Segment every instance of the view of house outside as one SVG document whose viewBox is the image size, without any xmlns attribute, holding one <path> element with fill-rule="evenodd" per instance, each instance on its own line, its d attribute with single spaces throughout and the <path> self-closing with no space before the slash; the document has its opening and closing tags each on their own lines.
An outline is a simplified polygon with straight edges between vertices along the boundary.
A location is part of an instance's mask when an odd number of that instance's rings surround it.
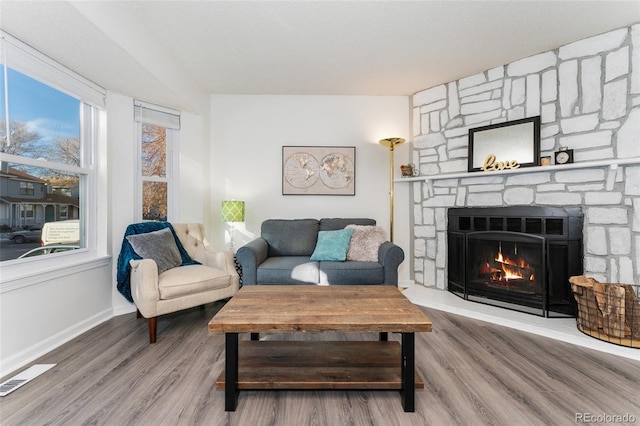
<svg viewBox="0 0 640 426">
<path fill-rule="evenodd" d="M 2 98 L 0 105 L 0 153 L 11 155 L 15 161 L 0 161 L 0 254 L 3 261 L 17 258 L 41 244 L 41 231 L 45 223 L 73 219 L 77 220 L 80 216 L 80 184 L 82 178 L 79 174 L 54 168 L 58 165 L 80 166 L 82 153 L 80 141 L 81 123 L 81 102 L 77 99 L 8 67 L 1 67 L 0 72 L 0 94 Z M 28 159 L 43 160 L 51 163 L 51 168 L 31 165 Z M 19 160 L 25 158 L 24 163 Z"/>
</svg>

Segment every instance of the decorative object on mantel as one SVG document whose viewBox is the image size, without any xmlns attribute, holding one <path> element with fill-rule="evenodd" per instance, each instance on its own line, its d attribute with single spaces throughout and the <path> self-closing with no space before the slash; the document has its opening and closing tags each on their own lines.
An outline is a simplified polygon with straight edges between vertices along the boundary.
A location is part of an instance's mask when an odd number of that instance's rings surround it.
<svg viewBox="0 0 640 426">
<path fill-rule="evenodd" d="M 414 164 L 412 163 L 408 163 L 400 166 L 401 170 L 401 173 L 402 177 L 415 177 L 419 175 L 419 171 L 416 169 Z"/>
<path fill-rule="evenodd" d="M 469 129 L 469 145 L 468 168 L 469 172 L 498 170 L 537 166 L 540 166 L 540 116 L 528 118 Z"/>
<path fill-rule="evenodd" d="M 389 232 L 390 238 L 390 242 L 393 242 L 393 227 L 394 219 L 393 221 L 394 205 L 393 199 L 394 181 L 394 151 L 396 146 L 401 144 L 405 142 L 405 139 L 397 137 L 381 139 L 379 143 L 385 147 L 389 148 L 390 154 L 390 218 L 390 227 Z"/>
<path fill-rule="evenodd" d="M 601 283 L 592 278 L 581 275 L 570 277 L 571 289 L 578 305 L 577 327 L 579 331 L 597 339 L 629 347 L 640 348 L 640 297 L 640 286 L 629 284 Z"/>
<path fill-rule="evenodd" d="M 545 157 L 541 157 L 540 164 L 542 166 L 547 166 L 551 165 L 551 157 L 549 156 L 543 156 Z"/>
<path fill-rule="evenodd" d="M 488 154 L 481 168 L 482 171 L 494 171 L 508 169 L 516 169 L 521 167 L 517 160 L 497 161 L 495 154 Z"/>
<path fill-rule="evenodd" d="M 562 147 L 557 151 L 556 151 L 554 155 L 555 157 L 555 164 L 568 164 L 573 163 L 573 149 L 569 149 L 566 147 Z"/>
</svg>

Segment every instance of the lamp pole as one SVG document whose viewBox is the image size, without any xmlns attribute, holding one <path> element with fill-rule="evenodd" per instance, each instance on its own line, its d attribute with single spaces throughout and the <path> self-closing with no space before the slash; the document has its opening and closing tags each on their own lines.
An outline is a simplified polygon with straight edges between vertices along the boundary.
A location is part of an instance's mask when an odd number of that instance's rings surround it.
<svg viewBox="0 0 640 426">
<path fill-rule="evenodd" d="M 405 142 L 405 139 L 401 138 L 387 138 L 379 141 L 380 144 L 388 148 L 390 152 L 390 170 L 389 174 L 390 178 L 390 193 L 389 191 L 390 199 L 390 203 L 389 207 L 390 211 L 390 241 L 393 242 L 394 214 L 394 154 L 395 146 L 399 145 Z"/>
</svg>

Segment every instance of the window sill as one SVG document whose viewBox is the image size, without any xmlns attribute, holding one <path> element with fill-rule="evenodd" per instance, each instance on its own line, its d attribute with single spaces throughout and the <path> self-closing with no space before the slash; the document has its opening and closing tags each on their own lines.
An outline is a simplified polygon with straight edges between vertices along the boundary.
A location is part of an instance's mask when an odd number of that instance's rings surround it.
<svg viewBox="0 0 640 426">
<path fill-rule="evenodd" d="M 98 254 L 87 250 L 82 253 L 63 253 L 53 259 L 44 259 L 37 261 L 33 261 L 16 263 L 2 267 L 2 281 L 0 284 L 0 294 L 9 292 L 33 285 L 86 271 L 97 268 L 108 266 L 111 261 L 111 256 Z"/>
</svg>

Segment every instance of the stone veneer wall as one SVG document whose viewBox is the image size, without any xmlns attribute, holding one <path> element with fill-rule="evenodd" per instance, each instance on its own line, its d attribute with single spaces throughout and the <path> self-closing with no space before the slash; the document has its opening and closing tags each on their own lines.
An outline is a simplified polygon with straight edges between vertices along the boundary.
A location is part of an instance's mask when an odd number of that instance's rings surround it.
<svg viewBox="0 0 640 426">
<path fill-rule="evenodd" d="M 640 24 L 585 39 L 417 93 L 413 97 L 413 161 L 418 165 L 422 176 L 467 172 L 468 129 L 528 117 L 541 115 L 541 156 L 553 156 L 553 152 L 563 146 L 574 149 L 574 163 L 608 159 L 640 157 Z M 493 175 L 489 172 L 476 172 L 460 178 L 435 179 L 427 183 L 413 183 L 414 246 L 413 251 L 414 279 L 417 284 L 446 289 L 446 248 L 447 208 L 452 207 L 533 205 L 556 206 L 582 206 L 585 215 L 584 238 L 584 272 L 604 282 L 640 283 L 640 163 L 613 168 L 603 166 L 554 171 L 553 166 L 537 168 L 521 174 Z"/>
</svg>

